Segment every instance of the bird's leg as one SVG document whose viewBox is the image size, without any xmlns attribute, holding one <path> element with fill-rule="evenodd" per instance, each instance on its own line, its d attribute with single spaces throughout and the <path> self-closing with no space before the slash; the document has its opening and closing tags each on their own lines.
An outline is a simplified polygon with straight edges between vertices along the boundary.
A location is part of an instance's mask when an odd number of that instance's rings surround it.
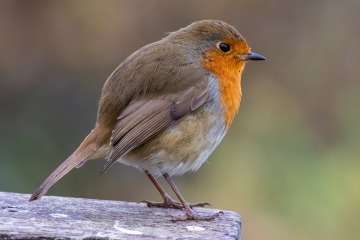
<svg viewBox="0 0 360 240">
<path fill-rule="evenodd" d="M 155 178 L 149 171 L 145 170 L 145 173 L 154 185 L 161 195 L 164 201 L 165 202 L 153 202 L 145 200 L 139 202 L 142 203 L 146 203 L 148 207 L 154 207 L 173 208 L 179 209 L 183 208 L 183 205 L 181 203 L 174 200 L 168 195 Z M 206 203 L 198 203 L 196 204 L 191 204 L 190 207 L 204 207 L 210 204 Z"/>
<path fill-rule="evenodd" d="M 157 207 L 170 208 L 174 208 L 181 209 L 182 207 L 181 203 L 178 202 L 174 200 L 168 195 L 155 178 L 149 171 L 145 170 L 145 173 L 154 185 L 161 195 L 164 201 L 165 202 L 153 202 L 145 200 L 140 201 L 140 203 L 146 203 L 148 207 Z"/>
<path fill-rule="evenodd" d="M 219 216 L 223 214 L 221 211 L 215 214 L 203 216 L 196 214 L 189 203 L 188 204 L 182 195 L 175 184 L 175 183 L 169 175 L 168 173 L 164 173 L 163 175 L 164 177 L 175 193 L 183 206 L 186 214 L 186 216 L 177 216 L 172 219 L 175 221 L 194 220 L 212 220 Z"/>
</svg>

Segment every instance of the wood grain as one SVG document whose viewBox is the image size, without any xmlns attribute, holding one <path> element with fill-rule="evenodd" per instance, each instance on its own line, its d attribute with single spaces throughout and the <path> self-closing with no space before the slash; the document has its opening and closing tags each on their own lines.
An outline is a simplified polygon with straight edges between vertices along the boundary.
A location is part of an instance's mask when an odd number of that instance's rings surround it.
<svg viewBox="0 0 360 240">
<path fill-rule="evenodd" d="M 46 196 L 37 201 L 28 202 L 30 195 L 25 194 L 0 192 L 0 239 L 125 239 L 199 239 L 203 240 L 218 239 L 240 239 L 241 233 L 240 217 L 236 212 L 224 211 L 222 216 L 212 221 L 192 221 L 176 222 L 172 221 L 172 216 L 183 214 L 182 210 L 170 209 L 149 208 L 144 204 L 115 201 L 62 197 Z M 212 214 L 220 210 L 197 208 L 195 210 L 202 214 Z"/>
</svg>

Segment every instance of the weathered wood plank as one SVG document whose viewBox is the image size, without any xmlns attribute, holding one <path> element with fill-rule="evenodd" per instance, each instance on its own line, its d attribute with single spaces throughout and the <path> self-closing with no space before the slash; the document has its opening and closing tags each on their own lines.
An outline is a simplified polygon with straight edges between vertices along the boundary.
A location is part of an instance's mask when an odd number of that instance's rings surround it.
<svg viewBox="0 0 360 240">
<path fill-rule="evenodd" d="M 143 204 L 115 201 L 46 196 L 37 201 L 28 202 L 30 195 L 24 194 L 0 192 L 0 239 L 185 239 L 199 239 L 203 240 L 212 239 L 240 239 L 240 216 L 236 213 L 227 211 L 219 218 L 213 221 L 193 221 L 173 222 L 171 217 L 180 214 L 184 214 L 181 210 L 169 209 L 148 208 Z M 220 210 L 196 208 L 197 212 L 205 214 L 215 213 Z"/>
</svg>

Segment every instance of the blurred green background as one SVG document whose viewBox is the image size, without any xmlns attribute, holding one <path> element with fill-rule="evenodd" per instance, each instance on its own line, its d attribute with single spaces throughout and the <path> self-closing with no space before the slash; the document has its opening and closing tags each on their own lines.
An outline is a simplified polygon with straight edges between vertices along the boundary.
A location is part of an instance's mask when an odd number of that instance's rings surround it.
<svg viewBox="0 0 360 240">
<path fill-rule="evenodd" d="M 44 178 L 70 154 L 87 134 L 95 122 L 97 103 L 103 83 L 120 62 L 137 49 L 163 37 L 165 32 L 174 31 L 196 20 L 209 19 L 221 19 L 233 25 L 243 34 L 254 51 L 267 56 L 267 62 L 248 62 L 243 78 L 243 92 L 242 105 L 234 124 L 221 144 L 198 172 L 175 178 L 187 201 L 209 201 L 214 208 L 233 210 L 242 215 L 244 239 L 265 239 L 270 240 L 293 239 L 353 239 L 360 235 L 359 221 L 360 213 L 360 136 L 360 80 L 360 0 L 281 1 L 277 0 L 223 1 L 0 1 L 0 191 L 32 193 Z M 116 165 L 101 178 L 96 178 L 105 161 L 89 161 L 84 167 L 72 171 L 49 191 L 48 195 L 56 195 L 129 201 L 160 200 L 158 193 L 143 173 L 120 164 Z"/>
</svg>

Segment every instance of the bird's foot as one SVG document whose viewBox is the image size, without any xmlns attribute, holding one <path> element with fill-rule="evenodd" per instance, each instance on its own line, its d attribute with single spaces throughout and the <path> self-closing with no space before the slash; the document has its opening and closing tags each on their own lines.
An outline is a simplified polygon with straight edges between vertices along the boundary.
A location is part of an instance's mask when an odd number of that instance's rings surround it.
<svg viewBox="0 0 360 240">
<path fill-rule="evenodd" d="M 181 209 L 185 207 L 180 203 L 181 202 L 176 201 L 169 197 L 165 197 L 164 200 L 164 202 L 155 202 L 144 200 L 143 200 L 138 203 L 146 203 L 148 207 L 153 207 L 166 208 L 170 208 Z M 201 203 L 197 203 L 189 204 L 189 205 L 191 208 L 196 207 L 203 207 L 210 206 L 210 204 L 206 202 L 199 202 Z"/>
<path fill-rule="evenodd" d="M 144 200 L 143 200 L 138 203 L 143 203 L 147 204 L 147 207 L 151 207 L 166 208 L 171 208 L 180 209 L 184 207 L 178 202 L 174 201 L 168 202 L 169 201 L 160 202 L 156 202 Z"/>
<path fill-rule="evenodd" d="M 174 216 L 172 219 L 172 221 L 210 221 L 214 220 L 219 217 L 223 216 L 225 214 L 221 211 L 220 211 L 214 214 L 208 215 L 202 215 L 198 214 L 193 211 L 189 212 L 186 212 L 186 215 L 180 216 Z"/>
</svg>

